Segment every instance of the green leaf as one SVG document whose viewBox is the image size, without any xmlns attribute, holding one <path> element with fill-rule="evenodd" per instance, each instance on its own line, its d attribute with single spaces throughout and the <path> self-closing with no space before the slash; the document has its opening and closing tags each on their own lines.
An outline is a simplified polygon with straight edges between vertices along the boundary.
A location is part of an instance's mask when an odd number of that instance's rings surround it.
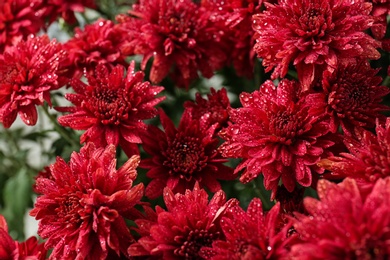
<svg viewBox="0 0 390 260">
<path fill-rule="evenodd" d="M 27 210 L 32 204 L 32 200 L 31 196 L 32 192 L 32 181 L 30 176 L 29 176 L 26 168 L 22 168 L 15 175 L 8 179 L 4 187 L 3 193 L 4 203 L 4 207 L 2 213 L 6 217 L 9 229 L 10 234 L 13 235 L 14 239 L 24 239 L 24 216 Z"/>
<path fill-rule="evenodd" d="M 49 137 L 49 133 L 53 131 L 50 130 L 47 130 L 39 132 L 34 132 L 26 134 L 21 138 L 32 141 L 36 141 L 40 139 L 50 138 Z"/>
</svg>

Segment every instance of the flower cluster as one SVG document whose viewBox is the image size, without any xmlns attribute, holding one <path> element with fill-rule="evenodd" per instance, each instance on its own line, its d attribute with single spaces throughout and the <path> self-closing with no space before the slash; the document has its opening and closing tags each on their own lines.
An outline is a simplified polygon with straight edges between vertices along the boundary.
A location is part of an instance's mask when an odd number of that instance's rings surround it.
<svg viewBox="0 0 390 260">
<path fill-rule="evenodd" d="M 42 17 L 44 12 L 43 5 L 43 0 L 37 0 L 31 1 L 23 0 L 19 1 L 5 0 L 0 3 L 0 52 L 3 52 L 7 47 L 17 43 L 21 40 L 26 40 L 28 35 L 37 33 L 44 24 Z"/>
<path fill-rule="evenodd" d="M 68 22 L 76 22 L 74 12 L 83 12 L 85 7 L 93 8 L 95 5 L 93 0 L 73 0 L 69 1 L 57 0 L 31 0 L 33 1 L 21 0 L 14 1 L 12 0 L 2 0 L 0 3 L 0 53 L 9 47 L 17 43 L 21 40 L 26 40 L 29 35 L 37 33 L 48 26 L 60 16 L 61 16 Z"/>
<path fill-rule="evenodd" d="M 91 0 L 16 0 L 0 0 L 0 248 L 0 259 L 275 259 L 390 259 L 390 74 L 389 1 L 377 0 L 151 0 L 121 1 Z M 27 215 L 37 223 L 36 237 L 24 236 L 22 215 Z M 57 37 L 56 27 L 65 37 Z"/>
<path fill-rule="evenodd" d="M 211 18 L 211 12 L 204 8 L 197 5 L 190 0 L 179 1 L 175 0 L 160 1 L 141 0 L 138 4 L 134 5 L 130 13 L 133 16 L 127 16 L 123 15 L 118 17 L 123 29 L 128 33 L 128 40 L 123 52 L 129 55 L 139 54 L 143 55 L 142 68 L 145 68 L 146 64 L 151 57 L 153 57 L 153 62 L 150 74 L 151 81 L 157 83 L 161 82 L 170 72 L 171 68 L 173 67 L 172 75 L 177 81 L 179 85 L 187 87 L 192 80 L 198 77 L 197 72 L 199 69 L 203 75 L 210 78 L 215 70 L 222 68 L 227 59 L 227 54 L 223 51 L 224 45 L 224 41 L 222 40 L 223 32 L 213 25 Z"/>
</svg>

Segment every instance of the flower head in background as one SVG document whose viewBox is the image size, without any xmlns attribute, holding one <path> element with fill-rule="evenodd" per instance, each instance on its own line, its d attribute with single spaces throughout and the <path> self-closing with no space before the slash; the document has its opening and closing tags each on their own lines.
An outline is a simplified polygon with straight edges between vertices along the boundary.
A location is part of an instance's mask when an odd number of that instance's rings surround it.
<svg viewBox="0 0 390 260">
<path fill-rule="evenodd" d="M 334 156 L 321 160 L 318 164 L 322 167 L 330 171 L 333 176 L 337 176 L 341 178 L 349 177 L 355 179 L 363 189 L 370 190 L 377 180 L 381 178 L 385 178 L 390 176 L 390 118 L 387 118 L 385 125 L 377 122 L 376 131 L 376 135 L 369 131 L 361 128 L 356 128 L 353 136 L 346 136 L 344 139 L 345 146 L 349 149 L 349 153 L 342 153 L 338 156 Z"/>
<path fill-rule="evenodd" d="M 299 86 L 295 81 L 282 80 L 277 87 L 270 81 L 266 81 L 259 90 L 252 93 L 241 93 L 240 100 L 243 107 L 231 110 L 230 117 L 232 124 L 220 131 L 220 136 L 226 141 L 219 148 L 224 157 L 237 158 L 242 158 L 243 160 L 234 172 L 246 169 L 239 180 L 245 184 L 263 173 L 265 189 L 273 190 L 274 197 L 280 179 L 289 192 L 293 191 L 297 182 L 306 188 L 312 184 L 312 174 L 323 172 L 316 164 L 321 158 L 329 153 L 327 149 L 335 143 L 327 138 L 328 128 L 328 123 L 320 116 L 310 113 L 310 108 L 305 101 L 305 96 L 299 97 Z"/>
<path fill-rule="evenodd" d="M 42 170 L 38 172 L 38 173 L 34 178 L 34 182 L 32 186 L 32 188 L 35 193 L 39 193 L 38 189 L 37 191 L 36 181 L 38 178 L 42 178 L 53 179 L 53 175 L 52 175 L 50 166 L 45 166 Z"/>
<path fill-rule="evenodd" d="M 304 201 L 305 207 L 310 215 L 297 214 L 297 219 L 293 225 L 300 237 L 301 241 L 297 244 L 292 246 L 291 253 L 291 259 L 297 259 L 301 260 L 310 259 L 388 259 L 390 255 L 390 178 L 383 179 L 379 179 L 371 191 L 366 198 L 362 198 L 355 180 L 348 178 L 338 185 L 325 180 L 320 180 L 317 189 L 320 200 L 308 197 Z"/>
<path fill-rule="evenodd" d="M 228 111 L 230 108 L 230 102 L 228 98 L 226 88 L 217 91 L 212 88 L 210 90 L 211 94 L 207 94 L 207 100 L 202 97 L 198 92 L 196 96 L 195 102 L 190 101 L 186 101 L 184 104 L 185 109 L 190 111 L 193 119 L 202 121 L 201 125 L 205 127 L 205 128 L 209 128 L 213 125 L 217 123 L 218 124 L 217 131 L 221 128 L 227 126 L 229 118 Z"/>
<path fill-rule="evenodd" d="M 153 57 L 153 61 L 150 74 L 150 78 L 153 83 L 159 83 L 169 74 L 180 87 L 188 87 L 193 80 L 198 78 L 198 71 L 200 71 L 204 77 L 209 77 L 213 76 L 215 70 L 220 69 L 226 63 L 227 57 L 224 51 L 225 45 L 225 41 L 222 40 L 224 32 L 215 26 L 211 18 L 211 13 L 193 2 L 192 0 L 169 0 L 165 1 L 155 0 L 142 0 L 133 6 L 130 16 L 121 15 L 117 17 L 122 27 L 128 34 L 127 44 L 124 48 L 124 53 L 130 55 L 134 55 L 138 54 L 143 55 L 142 69 L 144 69 L 149 59 Z"/>
<path fill-rule="evenodd" d="M 250 203 L 246 212 L 239 207 L 238 203 L 226 213 L 226 217 L 222 217 L 220 223 L 225 239 L 220 239 L 213 242 L 211 247 L 202 249 L 205 259 L 219 260 L 230 259 L 234 260 L 249 259 L 288 259 L 288 244 L 295 236 L 288 237 L 288 231 L 291 227 L 291 222 L 286 225 L 282 225 L 279 213 L 280 208 L 278 203 L 267 213 L 263 212 L 261 200 L 255 197 Z"/>
<path fill-rule="evenodd" d="M 26 241 L 22 242 L 14 241 L 8 233 L 8 227 L 5 218 L 0 214 L 0 259 L 11 259 L 9 260 L 28 259 L 42 260 L 46 259 L 47 250 L 44 247 L 44 243 L 38 243 L 37 237 L 29 237 Z"/>
<path fill-rule="evenodd" d="M 230 207 L 230 203 L 226 202 L 225 193 L 221 190 L 215 193 L 211 200 L 209 201 L 207 192 L 199 187 L 197 182 L 192 190 L 186 190 L 185 194 L 174 194 L 167 186 L 164 190 L 164 200 L 167 210 L 165 210 L 158 206 L 156 209 L 157 219 L 155 223 L 150 225 L 149 234 L 145 234 L 135 243 L 130 246 L 128 251 L 129 255 L 136 256 L 144 256 L 148 255 L 166 259 L 201 259 L 202 247 L 207 246 L 211 246 L 212 242 L 223 236 L 219 221 L 223 215 Z"/>
<path fill-rule="evenodd" d="M 78 153 L 74 152 L 71 156 L 69 164 L 59 157 L 56 162 L 50 166 L 52 178 L 39 177 L 36 181 L 36 189 L 40 195 L 37 200 L 30 214 L 39 221 L 38 235 L 47 240 L 45 245 L 46 249 L 53 248 L 51 257 L 59 259 L 105 259 L 110 254 L 127 256 L 127 249 L 134 240 L 125 222 L 125 218 L 138 218 L 141 214 L 133 207 L 139 203 L 143 195 L 143 184 L 132 186 L 137 174 L 136 170 L 139 160 L 139 156 L 133 156 L 120 168 L 116 171 L 116 161 L 115 146 L 111 145 L 104 148 L 96 148 L 92 143 L 88 143 Z"/>
<path fill-rule="evenodd" d="M 17 253 L 17 257 L 19 257 L 15 259 L 28 259 L 43 260 L 47 259 L 46 255 L 48 250 L 46 249 L 45 248 L 45 243 L 40 243 L 36 237 L 32 236 L 25 241 L 23 242 L 17 242 L 17 248 L 18 246 Z"/>
<path fill-rule="evenodd" d="M 372 7 L 371 3 L 359 1 L 332 0 L 328 1 L 318 0 L 281 0 L 276 5 L 265 3 L 266 10 L 253 16 L 256 42 L 255 49 L 259 57 L 263 59 L 263 64 L 267 71 L 275 68 L 271 78 L 284 77 L 287 73 L 289 65 L 295 65 L 303 89 L 308 90 L 316 78 L 320 76 L 324 70 L 333 72 L 340 60 L 352 60 L 356 58 L 380 59 L 380 53 L 375 49 L 380 47 L 380 43 L 364 32 L 373 25 L 374 19 L 370 15 Z"/>
<path fill-rule="evenodd" d="M 256 54 L 253 49 L 255 42 L 254 35 L 254 31 L 252 28 L 252 16 L 257 13 L 260 13 L 260 8 L 261 10 L 263 0 L 230 0 L 224 1 L 202 0 L 201 5 L 212 12 L 213 19 L 218 20 L 217 22 L 221 23 L 221 27 L 225 32 L 227 40 L 231 41 L 230 45 L 231 47 L 231 54 L 230 56 L 237 75 L 252 78 L 254 74 L 254 63 Z"/>
<path fill-rule="evenodd" d="M 66 94 L 65 98 L 72 102 L 74 106 L 57 108 L 57 110 L 70 113 L 59 118 L 58 120 L 61 125 L 70 127 L 77 130 L 86 130 L 81 137 L 80 143 L 92 142 L 101 147 L 111 144 L 118 145 L 125 151 L 128 156 L 138 153 L 137 143 L 141 143 L 140 135 L 146 130 L 146 124 L 142 121 L 156 116 L 158 110 L 154 107 L 165 98 L 163 97 L 155 97 L 158 93 L 162 91 L 164 87 L 152 86 L 148 81 L 143 81 L 144 73 L 140 71 L 134 73 L 134 62 L 129 67 L 125 77 L 125 68 L 119 64 L 109 72 L 108 68 L 102 64 L 98 64 L 94 75 L 87 75 L 88 84 L 83 83 L 80 79 L 73 79 L 71 84 L 76 93 L 72 94 Z"/>
<path fill-rule="evenodd" d="M 66 83 L 65 79 L 59 76 L 59 65 L 64 58 L 65 54 L 60 45 L 54 40 L 50 41 L 46 35 L 38 37 L 30 37 L 25 41 L 21 41 L 15 46 L 11 47 L 0 56 L 0 121 L 5 128 L 9 128 L 15 120 L 18 114 L 25 124 L 30 125 L 35 125 L 38 117 L 36 107 L 44 104 L 45 100 L 51 107 L 50 92 L 61 87 Z"/>
<path fill-rule="evenodd" d="M 27 39 L 28 35 L 38 33 L 40 29 L 44 26 L 44 13 L 43 0 L 20 0 L 16 1 L 12 0 L 2 0 L 0 3 L 0 54 L 4 53 L 4 50 L 13 45 L 16 45 L 19 41 Z"/>
<path fill-rule="evenodd" d="M 375 127 L 375 122 L 377 119 L 384 120 L 385 116 L 379 112 L 390 110 L 390 106 L 382 105 L 381 103 L 383 99 L 390 91 L 388 87 L 384 86 L 379 86 L 383 79 L 379 76 L 375 76 L 379 71 L 371 68 L 367 61 L 361 60 L 355 63 L 340 64 L 333 73 L 325 71 L 322 80 L 323 93 L 311 96 L 311 100 L 307 100 L 314 106 L 319 107 L 325 111 L 330 117 L 330 131 L 337 132 L 340 125 L 345 135 L 352 135 L 355 127 L 362 127 L 366 129 L 370 129 Z"/>
<path fill-rule="evenodd" d="M 0 216 L 0 259 L 15 259 L 17 254 L 17 244 L 8 233 L 8 227 L 7 223 L 5 219 L 1 214 Z"/>
<path fill-rule="evenodd" d="M 142 138 L 144 151 L 153 157 L 141 160 L 140 168 L 148 169 L 147 176 L 152 179 L 146 188 L 145 195 L 150 198 L 154 199 L 163 194 L 163 190 L 165 185 L 175 193 L 184 193 L 186 189 L 192 189 L 197 181 L 201 187 L 205 187 L 212 192 L 216 192 L 222 188 L 218 180 L 230 180 L 234 179 L 233 169 L 222 164 L 227 161 L 217 152 L 218 140 L 215 135 L 216 124 L 209 128 L 205 128 L 200 120 L 193 119 L 191 114 L 188 110 L 183 114 L 177 129 L 169 117 L 161 110 L 160 113 L 160 118 L 164 131 L 154 126 L 149 126 L 146 137 Z"/>
<path fill-rule="evenodd" d="M 60 16 L 63 18 L 66 23 L 73 24 L 76 22 L 75 12 L 84 12 L 86 8 L 92 8 L 92 9 L 96 8 L 95 0 L 65 0 L 67 1 L 61 0 L 45 0 L 45 15 L 49 18 L 51 22 L 55 20 Z"/>
<path fill-rule="evenodd" d="M 371 31 L 373 35 L 376 39 L 382 39 L 385 37 L 387 25 L 387 17 L 390 13 L 390 1 L 386 0 L 372 0 L 368 2 L 371 2 L 373 6 L 371 14 L 374 17 L 375 21 L 372 27 L 371 26 Z"/>
<path fill-rule="evenodd" d="M 124 66 L 127 65 L 124 55 L 122 55 L 120 49 L 123 42 L 124 32 L 118 29 L 111 20 L 99 19 L 92 24 L 86 25 L 83 30 L 79 28 L 75 28 L 75 36 L 65 43 L 64 43 L 63 47 L 68 53 L 66 62 L 63 66 L 68 70 L 69 77 L 81 77 L 84 73 L 93 74 L 98 64 L 104 64 L 111 69 L 116 66 L 114 65 L 120 64 Z"/>
</svg>

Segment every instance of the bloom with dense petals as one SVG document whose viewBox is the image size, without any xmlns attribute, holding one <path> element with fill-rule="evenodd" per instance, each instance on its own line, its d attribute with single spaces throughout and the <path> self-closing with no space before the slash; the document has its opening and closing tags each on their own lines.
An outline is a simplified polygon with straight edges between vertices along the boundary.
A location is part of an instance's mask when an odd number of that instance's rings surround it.
<svg viewBox="0 0 390 260">
<path fill-rule="evenodd" d="M 150 74 L 150 78 L 153 83 L 160 83 L 169 73 L 177 84 L 182 87 L 188 87 L 192 80 L 198 78 L 198 70 L 206 77 L 213 76 L 214 71 L 221 68 L 225 63 L 227 59 L 224 49 L 225 42 L 220 38 L 223 38 L 223 31 L 215 26 L 211 18 L 211 12 L 208 11 L 189 0 L 168 0 L 164 1 L 156 0 L 141 0 L 135 5 L 130 13 L 133 17 L 121 15 L 116 18 L 123 28 L 128 34 L 127 45 L 123 48 L 125 53 L 131 55 L 139 54 L 143 56 L 142 68 L 145 68 L 147 61 L 152 57 L 154 58 Z"/>
<path fill-rule="evenodd" d="M 65 43 L 64 43 L 63 48 L 68 52 L 66 64 L 63 66 L 68 70 L 67 74 L 77 77 L 81 76 L 85 73 L 92 74 L 98 63 L 105 64 L 111 68 L 118 64 L 127 65 L 125 58 L 120 51 L 120 47 L 123 41 L 124 36 L 124 32 L 118 29 L 111 20 L 98 19 L 95 23 L 86 25 L 83 30 L 76 27 L 74 37 Z"/>
<path fill-rule="evenodd" d="M 147 176 L 152 179 L 146 188 L 145 193 L 147 197 L 154 199 L 161 195 L 165 186 L 169 187 L 174 193 L 184 193 L 186 189 L 192 189 L 196 181 L 202 186 L 213 192 L 220 190 L 221 186 L 217 179 L 222 179 L 227 180 L 236 178 L 233 174 L 233 169 L 224 165 L 225 159 L 221 157 L 217 150 L 218 140 L 215 135 L 216 124 L 209 128 L 202 126 L 202 121 L 194 119 L 189 111 L 184 112 L 177 129 L 176 129 L 171 119 L 160 109 L 160 118 L 164 131 L 157 127 L 153 126 L 149 126 L 146 136 L 142 139 L 144 151 L 153 157 L 141 160 L 140 167 L 148 169 Z"/>
<path fill-rule="evenodd" d="M 43 0 L 20 0 L 16 1 L 12 0 L 2 0 L 0 3 L 0 54 L 4 52 L 4 50 L 10 46 L 17 44 L 20 40 L 26 40 L 28 35 L 37 33 L 44 25 L 43 11 L 44 11 L 42 4 L 43 4 Z"/>
<path fill-rule="evenodd" d="M 272 78 L 282 77 L 286 75 L 290 64 L 295 65 L 300 80 L 304 89 L 309 89 L 315 78 L 321 75 L 323 70 L 333 71 L 340 60 L 360 58 L 376 59 L 380 58 L 380 53 L 375 49 L 380 47 L 380 43 L 364 32 L 372 26 L 374 20 L 370 15 L 372 6 L 369 2 L 336 0 L 325 1 L 321 0 L 282 0 L 277 4 L 273 5 L 265 2 L 266 10 L 259 14 L 254 15 L 254 25 L 256 42 L 255 49 L 259 57 L 263 59 L 263 64 L 268 72 L 275 67 Z"/>
<path fill-rule="evenodd" d="M 81 135 L 80 143 L 93 142 L 98 146 L 102 147 L 108 144 L 120 145 L 123 150 L 130 156 L 138 152 L 137 143 L 141 143 L 140 134 L 145 131 L 146 125 L 143 120 L 153 118 L 157 113 L 155 106 L 165 98 L 161 97 L 156 98 L 155 95 L 162 91 L 164 87 L 152 86 L 148 81 L 143 81 L 144 73 L 140 71 L 135 73 L 134 70 L 134 62 L 129 66 L 126 77 L 124 74 L 124 66 L 118 65 L 109 72 L 108 68 L 102 64 L 98 64 L 94 75 L 87 75 L 88 85 L 77 79 L 73 79 L 71 84 L 76 93 L 66 94 L 65 98 L 72 102 L 76 106 L 56 108 L 63 112 L 71 112 L 67 115 L 61 116 L 58 120 L 61 125 L 70 127 L 77 130 L 88 130 Z"/>
<path fill-rule="evenodd" d="M 309 215 L 298 214 L 294 226 L 300 237 L 301 241 L 297 244 L 293 245 L 291 249 L 291 255 L 292 259 L 302 260 L 325 259 L 356 259 L 360 260 L 373 259 L 390 259 L 390 178 L 382 179 L 378 180 L 372 190 L 365 199 L 359 193 L 359 188 L 354 179 L 347 178 L 341 184 L 335 184 L 325 180 L 320 180 L 318 184 L 318 193 L 320 200 L 308 197 L 304 201 L 305 207 Z"/>
<path fill-rule="evenodd" d="M 230 115 L 231 125 L 220 131 L 220 136 L 226 141 L 219 148 L 223 156 L 233 158 L 243 158 L 241 164 L 234 170 L 237 172 L 244 168 L 247 168 L 240 178 L 241 182 L 246 183 L 252 180 L 262 173 L 264 177 L 264 184 L 266 189 L 273 190 L 274 196 L 280 179 L 288 191 L 292 192 L 295 186 L 296 181 L 301 185 L 306 187 L 312 185 L 312 174 L 322 172 L 316 164 L 323 156 L 328 154 L 328 148 L 335 143 L 326 137 L 329 131 L 327 122 L 320 117 L 310 113 L 310 108 L 305 101 L 305 96 L 299 97 L 299 86 L 295 81 L 282 80 L 277 87 L 270 81 L 266 81 L 259 90 L 252 93 L 241 93 L 240 98 L 243 107 L 231 110 Z"/>
<path fill-rule="evenodd" d="M 332 175 L 342 178 L 349 177 L 356 179 L 359 184 L 369 189 L 378 179 L 390 176 L 390 118 L 387 118 L 386 123 L 383 125 L 377 121 L 376 135 L 369 131 L 360 128 L 355 130 L 354 136 L 346 136 L 344 140 L 345 145 L 348 149 L 350 153 L 342 153 L 338 156 L 334 156 L 321 160 L 318 165 L 332 172 Z"/>
<path fill-rule="evenodd" d="M 368 129 L 374 127 L 376 118 L 385 119 L 384 115 L 380 114 L 381 111 L 390 110 L 390 107 L 381 104 L 383 97 L 390 93 L 389 87 L 379 85 L 382 81 L 381 77 L 376 75 L 378 71 L 370 68 L 368 62 L 364 61 L 359 62 L 339 65 L 336 70 L 332 73 L 325 71 L 322 80 L 323 91 L 321 94 L 313 95 L 311 100 L 307 101 L 321 108 L 330 116 L 330 130 L 335 133 L 341 124 L 344 133 L 349 135 L 353 133 L 353 128 L 357 126 L 363 127 Z"/>
<path fill-rule="evenodd" d="M 62 86 L 65 82 L 63 78 L 59 76 L 59 64 L 64 57 L 65 53 L 61 50 L 61 46 L 54 40 L 50 41 L 46 35 L 39 37 L 30 37 L 25 41 L 21 41 L 15 46 L 11 47 L 0 56 L 0 122 L 8 129 L 15 120 L 18 113 L 25 124 L 30 125 L 35 125 L 37 121 L 37 114 L 36 105 L 43 105 L 45 100 L 51 106 L 50 95 L 50 91 L 57 89 Z"/>
<path fill-rule="evenodd" d="M 46 240 L 45 248 L 54 248 L 50 256 L 54 259 L 106 259 L 108 254 L 121 255 L 127 256 L 127 247 L 133 242 L 133 238 L 125 222 L 125 218 L 138 218 L 140 213 L 133 207 L 140 202 L 143 195 L 143 184 L 132 186 L 137 174 L 136 170 L 139 160 L 139 156 L 133 156 L 120 168 L 116 170 L 116 161 L 115 146 L 110 145 L 105 148 L 96 148 L 92 143 L 88 143 L 78 153 L 74 152 L 71 156 L 69 164 L 59 157 L 56 162 L 50 166 L 52 178 L 41 177 L 36 180 L 36 189 L 40 195 L 37 200 L 30 214 L 39 220 L 38 234 Z"/>
<path fill-rule="evenodd" d="M 228 98 L 226 89 L 222 88 L 221 90 L 216 91 L 212 87 L 210 90 L 211 93 L 207 95 L 208 100 L 205 99 L 197 92 L 195 102 L 190 101 L 186 101 L 184 104 L 185 109 L 190 111 L 193 119 L 199 120 L 203 121 L 202 125 L 208 128 L 217 123 L 218 125 L 217 131 L 222 127 L 227 126 L 228 118 L 229 120 L 228 110 L 230 107 L 230 102 Z"/>
<path fill-rule="evenodd" d="M 282 225 L 279 213 L 279 204 L 277 204 L 266 214 L 263 212 L 261 200 L 255 197 L 250 203 L 246 212 L 237 205 L 233 208 L 229 210 L 226 217 L 222 217 L 220 223 L 223 232 L 226 238 L 223 240 L 217 240 L 213 242 L 211 248 L 203 248 L 203 254 L 209 256 L 205 259 L 221 260 L 230 259 L 234 260 L 249 259 L 287 259 L 288 254 L 287 245 L 294 237 L 292 236 L 288 237 L 288 231 L 291 226 L 291 222 L 286 225 Z"/>
<path fill-rule="evenodd" d="M 22 260 L 27 259 L 42 260 L 46 259 L 47 250 L 44 247 L 44 243 L 38 243 L 37 237 L 31 237 L 24 242 L 20 242 L 14 241 L 8 233 L 8 227 L 5 218 L 0 214 L 0 259 L 9 260 Z"/>
<path fill-rule="evenodd" d="M 149 229 L 144 231 L 145 235 L 141 237 L 138 241 L 130 246 L 128 250 L 129 255 L 136 256 L 143 256 L 147 255 L 156 256 L 163 259 L 200 259 L 201 248 L 205 246 L 210 246 L 212 242 L 223 236 L 219 223 L 220 219 L 230 207 L 231 203 L 225 201 L 225 193 L 221 190 L 214 194 L 213 198 L 209 202 L 207 192 L 199 187 L 198 183 L 196 183 L 193 190 L 186 190 L 185 194 L 174 194 L 167 186 L 164 190 L 164 200 L 167 210 L 165 210 L 158 206 L 156 208 L 157 218 L 155 223 L 142 227 Z M 138 220 L 134 221 L 139 224 Z"/>
</svg>

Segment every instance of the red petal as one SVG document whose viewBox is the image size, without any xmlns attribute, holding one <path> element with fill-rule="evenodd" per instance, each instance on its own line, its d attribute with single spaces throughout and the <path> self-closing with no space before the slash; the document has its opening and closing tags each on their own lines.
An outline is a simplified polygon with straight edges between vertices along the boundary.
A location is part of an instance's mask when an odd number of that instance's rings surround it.
<svg viewBox="0 0 390 260">
<path fill-rule="evenodd" d="M 31 106 L 21 107 L 18 113 L 23 122 L 28 125 L 32 125 L 31 126 L 36 124 L 38 115 L 37 112 L 36 107 L 33 105 L 29 105 Z"/>
</svg>

